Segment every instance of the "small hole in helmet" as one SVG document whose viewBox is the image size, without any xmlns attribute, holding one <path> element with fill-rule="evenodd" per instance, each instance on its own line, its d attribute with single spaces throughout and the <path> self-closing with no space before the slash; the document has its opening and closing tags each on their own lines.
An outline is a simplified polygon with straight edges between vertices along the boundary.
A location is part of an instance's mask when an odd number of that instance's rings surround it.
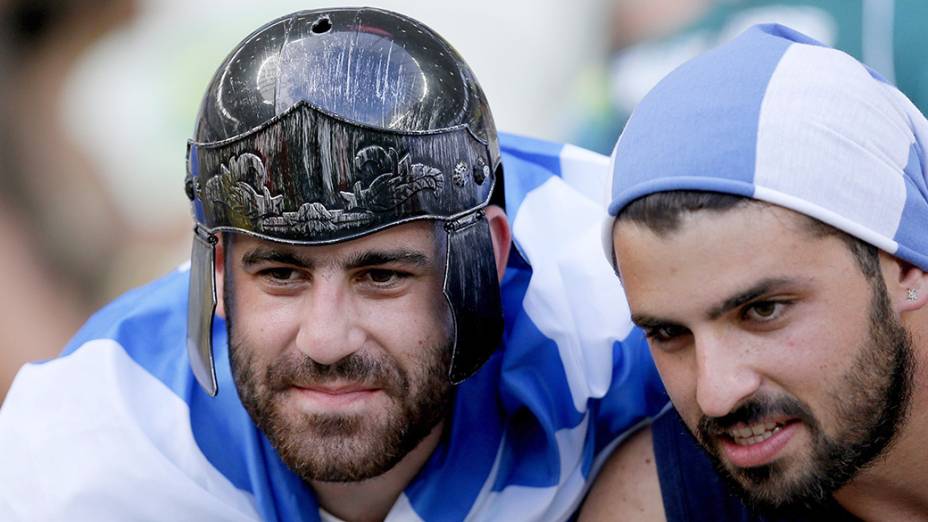
<svg viewBox="0 0 928 522">
<path fill-rule="evenodd" d="M 332 24 L 329 17 L 325 16 L 321 17 L 314 22 L 311 27 L 311 31 L 315 34 L 323 34 L 331 30 Z"/>
</svg>

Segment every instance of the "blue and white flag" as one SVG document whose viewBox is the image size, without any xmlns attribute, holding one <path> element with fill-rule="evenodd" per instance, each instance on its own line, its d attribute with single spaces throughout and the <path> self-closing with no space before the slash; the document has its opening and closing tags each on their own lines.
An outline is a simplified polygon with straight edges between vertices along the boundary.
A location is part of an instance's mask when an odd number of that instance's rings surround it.
<svg viewBox="0 0 928 522">
<path fill-rule="evenodd" d="M 666 399 L 641 333 L 632 327 L 623 295 L 608 263 L 599 254 L 599 225 L 606 214 L 602 201 L 608 178 L 608 159 L 573 147 L 504 135 L 502 140 L 508 208 L 517 252 L 512 254 L 502 287 L 506 326 L 502 346 L 479 372 L 459 386 L 445 438 L 393 507 L 386 520 L 565 520 L 576 510 L 599 463 L 628 430 L 661 409 Z M 142 288 L 131 291 L 93 316 L 58 359 L 22 368 L 0 413 L 0 520 L 257 520 L 278 521 L 319 520 L 320 512 L 311 489 L 287 468 L 240 404 L 229 368 L 225 325 L 217 318 L 214 333 L 219 395 L 210 399 L 191 375 L 185 345 L 188 269 L 182 269 Z"/>
</svg>

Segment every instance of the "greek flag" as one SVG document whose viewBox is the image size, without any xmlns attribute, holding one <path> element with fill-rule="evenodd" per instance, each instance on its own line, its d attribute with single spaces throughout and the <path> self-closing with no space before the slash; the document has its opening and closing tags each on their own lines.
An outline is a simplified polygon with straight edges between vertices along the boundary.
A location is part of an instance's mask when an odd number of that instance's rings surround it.
<svg viewBox="0 0 928 522">
<path fill-rule="evenodd" d="M 516 245 L 502 285 L 506 324 L 504 341 L 486 365 L 457 389 L 452 418 L 442 442 L 393 507 L 387 521 L 500 520 L 567 520 L 578 506 L 599 463 L 628 430 L 661 409 L 666 399 L 641 333 L 632 327 L 620 286 L 599 250 L 599 224 L 605 216 L 604 196 L 608 183 L 608 159 L 570 146 L 505 135 L 502 140 L 508 210 Z M 188 269 L 184 268 L 121 297 L 92 317 L 57 359 L 21 369 L 0 413 L 0 520 L 168 520 L 279 521 L 320 520 L 320 512 L 311 489 L 286 467 L 240 404 L 229 368 L 225 325 L 217 318 L 214 335 L 220 394 L 211 399 L 198 386 L 189 368 L 185 344 Z"/>
</svg>

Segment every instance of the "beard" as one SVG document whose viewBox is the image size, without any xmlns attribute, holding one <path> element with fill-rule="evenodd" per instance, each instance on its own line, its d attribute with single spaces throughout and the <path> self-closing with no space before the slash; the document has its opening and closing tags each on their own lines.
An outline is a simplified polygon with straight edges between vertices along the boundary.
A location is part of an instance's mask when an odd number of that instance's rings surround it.
<svg viewBox="0 0 928 522">
<path fill-rule="evenodd" d="M 833 417 L 839 424 L 828 435 L 807 404 L 791 396 L 757 397 L 724 417 L 702 417 L 697 425 L 696 437 L 733 490 L 757 509 L 788 515 L 791 511 L 813 509 L 831 502 L 831 496 L 890 448 L 909 411 L 914 361 L 912 342 L 907 331 L 895 318 L 882 279 L 873 283 L 868 338 L 861 346 L 851 368 L 834 388 L 823 396 L 833 398 Z M 717 439 L 738 423 L 750 424 L 777 415 L 795 418 L 804 423 L 811 436 L 811 446 L 807 456 L 787 459 L 752 468 L 736 468 L 725 463 L 720 456 Z"/>
<path fill-rule="evenodd" d="M 352 482 L 376 477 L 391 469 L 422 441 L 445 417 L 450 408 L 453 389 L 448 378 L 450 363 L 450 342 L 420 349 L 418 356 L 409 359 L 408 371 L 387 352 L 356 352 L 330 365 L 319 364 L 301 352 L 288 351 L 263 366 L 257 362 L 261 347 L 252 344 L 235 329 L 231 311 L 227 306 L 231 369 L 241 401 L 257 426 L 267 437 L 287 466 L 305 481 Z M 352 413 L 306 413 L 288 404 L 287 397 L 294 384 L 323 384 L 337 381 L 361 383 L 381 390 L 391 400 L 388 408 L 364 415 Z"/>
</svg>

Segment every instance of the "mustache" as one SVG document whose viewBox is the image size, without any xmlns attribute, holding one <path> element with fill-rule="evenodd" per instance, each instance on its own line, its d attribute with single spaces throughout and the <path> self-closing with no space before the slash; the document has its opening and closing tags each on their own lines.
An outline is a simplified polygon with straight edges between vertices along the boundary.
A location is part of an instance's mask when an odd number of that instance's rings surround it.
<svg viewBox="0 0 928 522">
<path fill-rule="evenodd" d="M 409 388 L 408 379 L 395 363 L 384 358 L 358 353 L 353 353 L 331 364 L 322 364 L 303 353 L 287 352 L 267 367 L 267 382 L 274 391 L 281 391 L 294 385 L 314 385 L 338 382 L 353 382 L 380 388 L 392 395 L 404 394 Z"/>
<path fill-rule="evenodd" d="M 705 445 L 714 437 L 724 434 L 730 429 L 739 423 L 750 424 L 772 417 L 784 417 L 797 418 L 813 428 L 817 428 L 818 424 L 809 407 L 794 397 L 780 397 L 774 398 L 762 397 L 749 400 L 743 403 L 730 413 L 720 417 L 702 416 L 697 425 L 697 436 Z"/>
</svg>

